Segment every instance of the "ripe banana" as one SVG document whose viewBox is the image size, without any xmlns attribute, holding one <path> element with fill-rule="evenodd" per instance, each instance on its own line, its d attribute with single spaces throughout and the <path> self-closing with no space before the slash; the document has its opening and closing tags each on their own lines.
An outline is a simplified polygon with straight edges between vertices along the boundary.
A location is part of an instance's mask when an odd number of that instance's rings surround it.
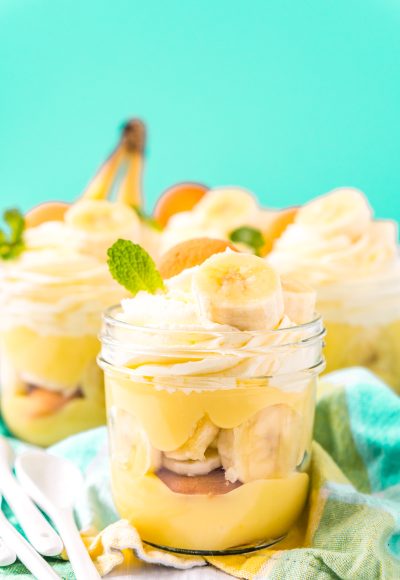
<svg viewBox="0 0 400 580">
<path fill-rule="evenodd" d="M 345 235 L 352 239 L 356 239 L 365 231 L 372 219 L 372 211 L 363 193 L 358 190 L 351 188 L 339 188 L 327 194 L 317 198 L 302 207 L 298 212 L 295 219 L 295 223 L 307 227 L 311 227 L 315 231 L 320 231 L 323 236 L 327 237 L 339 235 Z"/>
<path fill-rule="evenodd" d="M 126 154 L 126 161 L 125 174 L 120 184 L 117 194 L 117 200 L 124 203 L 137 207 L 141 207 L 143 202 L 142 197 L 142 177 L 144 161 L 144 153 L 146 138 L 146 129 L 144 123 L 138 119 L 132 119 L 125 127 L 124 131 Z"/>
<path fill-rule="evenodd" d="M 118 170 L 125 157 L 125 151 L 121 142 L 117 147 L 102 165 L 86 187 L 82 195 L 82 199 L 95 200 L 105 199 L 108 195 L 118 172 Z"/>
<path fill-rule="evenodd" d="M 139 206 L 141 199 L 141 178 L 146 132 L 145 124 L 139 119 L 131 119 L 124 125 L 119 142 L 115 149 L 102 165 L 85 189 L 82 195 L 82 199 L 99 200 L 107 198 L 112 191 L 113 185 L 117 180 L 122 166 L 127 163 L 128 167 L 125 177 L 122 182 L 118 194 L 118 200 L 128 203 Z"/>
<path fill-rule="evenodd" d="M 284 310 L 290 321 L 299 324 L 303 324 L 312 321 L 315 316 L 316 292 L 309 286 L 292 278 L 284 276 L 281 276 L 281 280 L 284 304 Z"/>
<path fill-rule="evenodd" d="M 284 312 L 282 291 L 279 275 L 262 259 L 252 255 L 227 251 L 210 257 L 195 272 L 193 278 L 193 290 L 202 316 L 214 322 L 230 325 L 242 330 L 266 330 L 275 328 L 282 318 Z"/>
<path fill-rule="evenodd" d="M 283 403 L 265 408 L 239 426 L 232 429 L 221 429 L 218 441 L 218 449 L 227 480 L 233 483 L 239 480 L 244 483 L 254 480 L 281 477 L 286 475 L 295 469 L 299 454 L 299 443 L 301 439 L 301 423 L 299 415 Z"/>
<path fill-rule="evenodd" d="M 206 451 L 218 434 L 219 429 L 204 415 L 197 423 L 191 436 L 182 446 L 175 450 L 164 454 L 166 458 L 174 459 L 179 461 L 186 460 L 204 460 Z"/>
<path fill-rule="evenodd" d="M 179 475 L 192 476 L 205 475 L 218 468 L 221 466 L 221 461 L 218 452 L 214 450 L 207 451 L 203 460 L 193 461 L 191 460 L 181 461 L 169 458 L 164 455 L 162 462 L 165 468 Z"/>
</svg>

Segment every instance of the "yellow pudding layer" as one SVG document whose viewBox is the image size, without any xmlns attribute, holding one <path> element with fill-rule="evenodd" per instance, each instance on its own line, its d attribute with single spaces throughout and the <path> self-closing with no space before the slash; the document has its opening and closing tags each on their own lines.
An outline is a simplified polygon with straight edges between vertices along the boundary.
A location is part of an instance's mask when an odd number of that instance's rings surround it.
<svg viewBox="0 0 400 580">
<path fill-rule="evenodd" d="M 94 335 L 75 336 L 41 335 L 26 327 L 16 327 L 2 333 L 2 360 L 1 371 L 2 393 L 2 414 L 10 430 L 19 437 L 33 444 L 48 446 L 74 433 L 95 427 L 105 423 L 105 409 L 102 373 L 95 363 L 100 344 Z"/>
<path fill-rule="evenodd" d="M 114 500 L 120 515 L 134 524 L 143 539 L 162 546 L 196 550 L 222 550 L 232 547 L 280 537 L 287 532 L 299 516 L 303 508 L 307 496 L 309 476 L 305 473 L 295 473 L 283 479 L 259 480 L 247 483 L 228 493 L 220 495 L 189 495 L 174 493 L 155 475 L 150 474 L 137 478 L 129 469 L 125 470 L 113 465 L 112 474 Z"/>
<path fill-rule="evenodd" d="M 282 404 L 296 412 L 302 417 L 302 429 L 306 436 L 305 441 L 294 443 L 296 445 L 307 448 L 306 442 L 310 436 L 314 410 L 314 379 L 302 384 L 303 388 L 298 391 L 286 391 L 266 385 L 266 380 L 236 380 L 244 386 L 230 389 L 205 389 L 196 391 L 196 377 L 191 377 L 186 391 L 182 388 L 166 390 L 169 378 L 165 376 L 163 388 L 161 378 L 157 379 L 157 386 L 149 382 L 114 376 L 106 373 L 106 396 L 108 413 L 113 407 L 132 415 L 140 423 L 152 446 L 161 451 L 171 451 L 179 447 L 189 439 L 197 422 L 206 415 L 220 429 L 232 429 L 267 407 Z M 204 381 L 204 377 L 199 377 L 199 381 Z M 258 382 L 260 386 L 251 386 Z"/>
<path fill-rule="evenodd" d="M 69 336 L 55 335 L 57 336 L 41 335 L 26 327 L 15 327 L 3 333 L 3 349 L 12 366 L 20 373 L 24 375 L 29 375 L 43 381 L 43 386 L 52 385 L 61 389 L 75 389 L 76 385 L 80 383 L 85 367 L 96 358 L 99 348 L 99 342 L 96 336 L 90 335 Z"/>
<path fill-rule="evenodd" d="M 389 324 L 380 324 L 368 326 L 357 325 L 341 322 L 331 322 L 326 319 L 325 324 L 327 331 L 325 353 L 327 364 L 326 371 L 328 372 L 351 366 L 363 366 L 368 368 L 379 376 L 398 393 L 400 393 L 400 321 L 396 321 Z"/>
<path fill-rule="evenodd" d="M 118 512 L 135 526 L 143 539 L 156 544 L 182 549 L 203 550 L 222 550 L 232 547 L 278 538 L 287 532 L 299 516 L 306 500 L 309 478 L 307 474 L 295 469 L 309 451 L 313 418 L 315 379 L 303 378 L 301 383 L 287 385 L 287 389 L 272 386 L 266 379 L 236 380 L 237 386 L 229 389 L 215 388 L 204 388 L 204 377 L 180 378 L 185 387 L 173 388 L 167 377 L 147 380 L 107 370 L 106 375 L 106 390 L 107 406 L 110 419 L 110 433 L 113 495 Z M 157 475 L 162 455 L 181 448 L 192 437 L 196 424 L 206 416 L 216 428 L 230 430 L 242 425 L 266 408 L 282 406 L 300 419 L 300 431 L 278 430 L 276 454 L 286 453 L 289 443 L 291 460 L 283 460 L 285 473 L 244 483 L 226 493 L 214 493 L 212 486 L 208 493 L 178 493 L 170 489 Z M 257 463 L 257 450 L 255 446 L 252 459 Z"/>
</svg>

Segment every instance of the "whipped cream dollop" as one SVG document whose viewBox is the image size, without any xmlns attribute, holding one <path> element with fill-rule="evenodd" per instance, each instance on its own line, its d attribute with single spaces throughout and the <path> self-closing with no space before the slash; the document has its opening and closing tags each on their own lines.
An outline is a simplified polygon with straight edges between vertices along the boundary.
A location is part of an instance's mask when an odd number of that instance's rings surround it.
<svg viewBox="0 0 400 580">
<path fill-rule="evenodd" d="M 28 229 L 24 233 L 25 249 L 18 258 L 0 263 L 0 295 L 1 325 L 2 329 L 17 326 L 28 327 L 41 334 L 64 334 L 73 335 L 96 334 L 101 326 L 101 312 L 111 305 L 119 302 L 128 293 L 111 276 L 106 263 L 107 250 L 119 237 L 138 242 L 142 241 L 142 225 L 134 210 L 125 204 L 100 200 L 82 200 L 72 205 L 66 214 L 65 221 L 49 221 Z"/>
<path fill-rule="evenodd" d="M 171 217 L 163 233 L 161 242 L 162 250 L 165 251 L 178 243 L 194 238 L 203 237 L 222 239 L 228 239 L 232 231 L 244 225 L 258 227 L 265 222 L 264 210 L 259 206 L 255 197 L 248 191 L 240 187 L 227 186 L 209 190 L 199 202 L 194 206 L 192 210 L 179 212 Z"/>
<path fill-rule="evenodd" d="M 293 224 L 289 225 L 275 244 L 273 249 L 266 260 L 279 271 L 304 281 L 317 288 L 343 283 L 347 284 L 355 281 L 400 276 L 397 224 L 388 220 L 374 220 L 372 212 L 366 198 L 360 191 L 349 188 L 342 188 L 333 191 L 310 202 L 299 209 Z"/>
<path fill-rule="evenodd" d="M 43 335 L 81 335 L 97 333 L 101 323 L 100 314 L 104 309 L 120 300 L 127 293 L 112 279 L 106 264 L 89 255 L 81 254 L 76 250 L 59 247 L 50 247 L 42 250 L 27 250 L 16 260 L 4 263 L 0 266 L 0 305 L 2 313 L 0 326 L 3 330 L 17 326 L 27 327 Z"/>
<path fill-rule="evenodd" d="M 311 324 L 309 328 L 295 325 L 284 312 L 274 331 L 243 331 L 233 326 L 217 323 L 204 315 L 194 289 L 193 278 L 201 266 L 195 266 L 165 281 L 165 291 L 152 294 L 142 291 L 134 297 L 122 300 L 120 308 L 111 314 L 103 329 L 103 360 L 118 367 L 128 367 L 130 373 L 143 377 L 157 377 L 157 387 L 171 389 L 174 385 L 173 376 L 179 382 L 185 376 L 196 376 L 205 378 L 220 377 L 233 378 L 224 382 L 225 388 L 233 388 L 238 377 L 261 377 L 300 372 L 320 361 L 321 340 L 311 341 L 307 348 L 295 348 L 305 338 L 316 335 L 324 330 L 320 321 Z M 304 376 L 299 383 L 291 381 L 287 388 L 303 388 Z M 168 377 L 164 385 L 161 377 Z"/>
</svg>

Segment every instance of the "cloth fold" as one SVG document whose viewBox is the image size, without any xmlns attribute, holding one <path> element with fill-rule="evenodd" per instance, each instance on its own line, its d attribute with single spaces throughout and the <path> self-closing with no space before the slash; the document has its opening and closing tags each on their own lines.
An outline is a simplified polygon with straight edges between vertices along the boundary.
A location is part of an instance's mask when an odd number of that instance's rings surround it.
<svg viewBox="0 0 400 580">
<path fill-rule="evenodd" d="M 111 499 L 107 452 L 107 437 L 105 427 L 74 436 L 52 447 L 50 452 L 70 458 L 85 474 L 85 487 L 76 509 L 78 523 L 84 531 L 83 538 L 93 559 L 101 573 L 105 574 L 128 559 L 135 565 L 147 566 L 139 562 L 158 563 L 181 570 L 208 564 L 235 577 L 249 579 L 269 578 L 275 580 L 299 578 L 306 580 L 342 579 L 389 580 L 400 578 L 400 399 L 372 374 L 363 369 L 349 369 L 327 375 L 320 387 L 316 413 L 310 491 L 307 505 L 299 522 L 283 541 L 273 547 L 246 555 L 218 556 L 206 558 L 181 556 L 153 548 L 143 543 L 135 530 L 125 520 L 119 520 Z M 0 569 L 0 576 L 30 578 L 20 563 Z M 56 569 L 66 580 L 74 577 L 68 563 L 55 562 Z"/>
</svg>

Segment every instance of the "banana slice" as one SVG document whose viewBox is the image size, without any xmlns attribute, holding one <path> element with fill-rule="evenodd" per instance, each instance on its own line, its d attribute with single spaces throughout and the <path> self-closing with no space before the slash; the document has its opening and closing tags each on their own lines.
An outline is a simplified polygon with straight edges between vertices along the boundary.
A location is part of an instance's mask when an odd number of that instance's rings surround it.
<svg viewBox="0 0 400 580">
<path fill-rule="evenodd" d="M 251 193 L 244 189 L 236 187 L 225 187 L 207 191 L 197 204 L 194 209 L 195 214 L 202 217 L 202 221 L 210 230 L 215 226 L 218 230 L 223 229 L 229 232 L 236 227 L 246 224 L 247 221 L 252 221 L 259 208 L 256 199 Z"/>
<path fill-rule="evenodd" d="M 218 434 L 219 430 L 205 415 L 197 424 L 190 438 L 179 448 L 173 451 L 165 453 L 165 457 L 171 459 L 175 459 L 180 461 L 185 460 L 204 460 L 206 450 L 212 443 Z"/>
<path fill-rule="evenodd" d="M 299 210 L 295 219 L 295 223 L 309 227 L 321 232 L 324 236 L 346 235 L 352 239 L 357 239 L 366 229 L 372 218 L 372 211 L 363 193 L 358 190 L 351 188 L 339 188 L 323 196 L 317 198 L 304 206 Z"/>
<path fill-rule="evenodd" d="M 218 452 L 215 450 L 211 450 L 206 452 L 204 460 L 198 461 L 190 461 L 192 460 L 181 461 L 169 458 L 164 455 L 162 463 L 165 468 L 179 475 L 190 476 L 205 475 L 218 468 L 221 466 L 221 461 Z"/>
<path fill-rule="evenodd" d="M 221 430 L 218 441 L 218 449 L 227 480 L 233 483 L 239 480 L 244 483 L 254 480 L 281 477 L 286 475 L 296 468 L 301 437 L 301 423 L 299 415 L 286 405 L 279 404 L 265 408 L 236 428 L 225 430 Z"/>
<path fill-rule="evenodd" d="M 233 326 L 241 330 L 247 330 L 274 329 L 279 323 L 284 313 L 282 291 L 279 275 L 262 259 L 252 255 L 227 251 L 212 256 L 203 263 L 193 275 L 193 290 L 196 297 L 201 314 L 212 321 Z"/>
<path fill-rule="evenodd" d="M 109 417 L 110 421 L 110 442 L 111 452 L 113 459 L 125 467 L 130 469 L 135 476 L 141 476 L 149 472 L 153 472 L 161 467 L 162 453 L 152 446 L 145 431 L 136 418 L 124 410 L 112 406 Z"/>
<path fill-rule="evenodd" d="M 65 221 L 69 226 L 87 233 L 111 236 L 115 233 L 130 231 L 134 231 L 140 228 L 140 221 L 135 211 L 126 204 L 117 202 L 111 202 L 107 200 L 95 200 L 83 199 L 72 205 L 65 215 Z"/>
<path fill-rule="evenodd" d="M 292 278 L 284 276 L 281 276 L 281 281 L 283 293 L 284 307 L 285 313 L 291 321 L 297 324 L 303 324 L 312 321 L 315 316 L 316 298 L 316 292 L 309 286 Z"/>
</svg>

